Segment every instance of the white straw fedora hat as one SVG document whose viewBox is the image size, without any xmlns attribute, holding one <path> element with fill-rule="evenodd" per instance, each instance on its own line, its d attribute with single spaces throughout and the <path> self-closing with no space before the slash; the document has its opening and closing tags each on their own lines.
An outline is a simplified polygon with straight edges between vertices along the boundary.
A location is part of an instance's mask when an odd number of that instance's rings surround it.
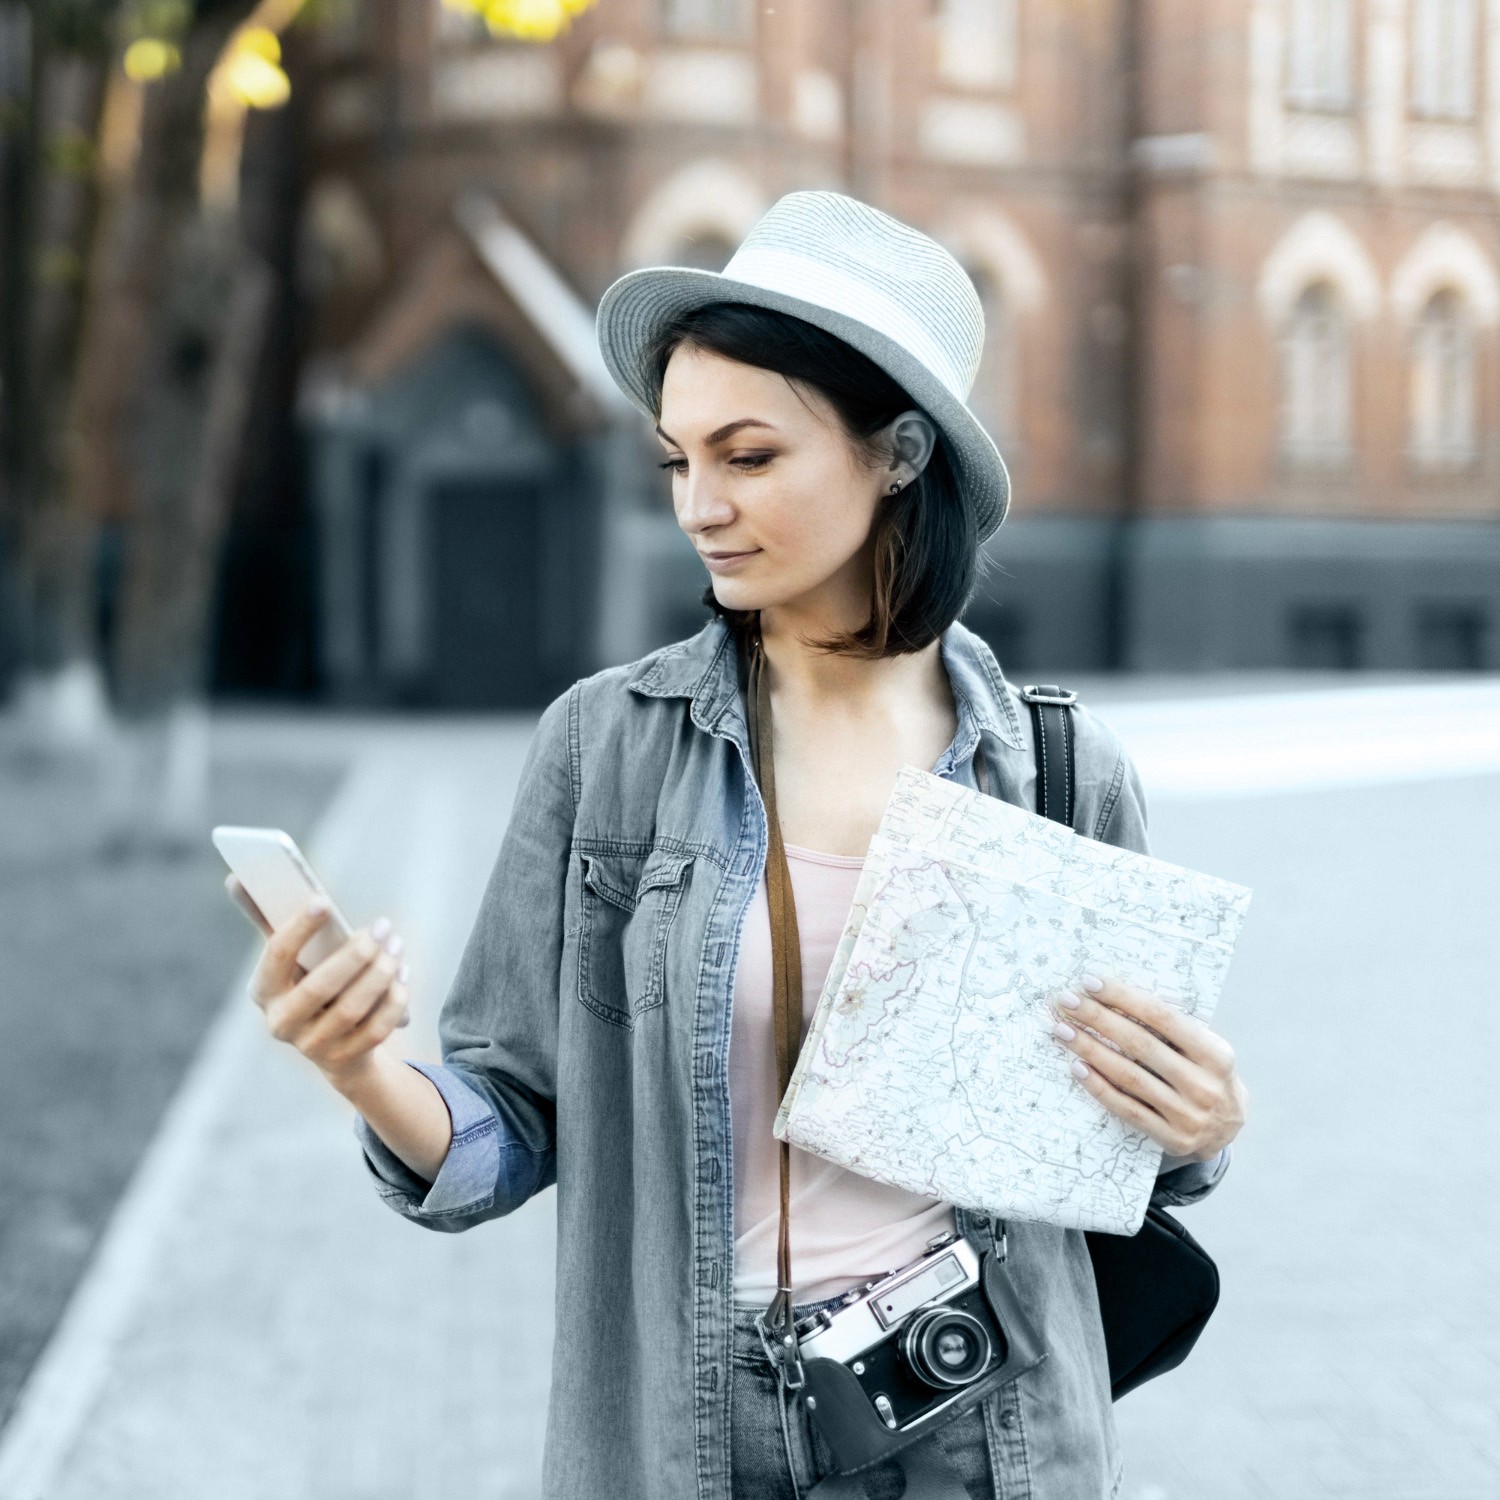
<svg viewBox="0 0 1500 1500">
<path fill-rule="evenodd" d="M 595 320 L 599 347 L 611 375 L 633 404 L 654 420 L 659 396 L 647 362 L 658 332 L 676 315 L 718 301 L 746 303 L 791 314 L 843 339 L 887 372 L 934 421 L 946 442 L 963 493 L 974 509 L 979 540 L 984 542 L 1005 519 L 1010 495 L 1009 474 L 995 443 L 966 404 L 984 346 L 984 314 L 975 287 L 957 260 L 931 237 L 861 201 L 832 191 L 795 191 L 780 198 L 751 229 L 722 272 L 667 266 L 642 268 L 619 277 L 603 294 Z"/>
</svg>

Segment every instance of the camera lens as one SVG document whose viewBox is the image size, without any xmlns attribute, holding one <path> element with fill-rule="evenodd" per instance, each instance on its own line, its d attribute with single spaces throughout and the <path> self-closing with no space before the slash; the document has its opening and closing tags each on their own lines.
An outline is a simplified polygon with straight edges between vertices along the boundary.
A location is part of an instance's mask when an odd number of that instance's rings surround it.
<svg viewBox="0 0 1500 1500">
<path fill-rule="evenodd" d="M 992 1345 L 988 1331 L 980 1321 L 962 1310 L 940 1306 L 918 1313 L 908 1324 L 901 1335 L 901 1349 L 909 1365 L 927 1384 L 941 1388 L 956 1388 L 972 1383 L 991 1363 Z"/>
<path fill-rule="evenodd" d="M 949 1327 L 940 1332 L 933 1342 L 933 1352 L 938 1363 L 945 1369 L 960 1370 L 970 1362 L 973 1356 L 971 1342 L 965 1331 Z"/>
</svg>

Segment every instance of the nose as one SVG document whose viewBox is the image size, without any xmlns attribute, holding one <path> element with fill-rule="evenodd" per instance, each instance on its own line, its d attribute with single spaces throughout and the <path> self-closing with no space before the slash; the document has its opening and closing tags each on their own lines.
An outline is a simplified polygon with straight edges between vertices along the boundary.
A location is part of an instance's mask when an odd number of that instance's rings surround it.
<svg viewBox="0 0 1500 1500">
<path fill-rule="evenodd" d="M 734 511 L 710 466 L 691 467 L 687 475 L 677 479 L 674 486 L 674 505 L 680 529 L 690 534 L 725 525 L 734 519 Z"/>
</svg>

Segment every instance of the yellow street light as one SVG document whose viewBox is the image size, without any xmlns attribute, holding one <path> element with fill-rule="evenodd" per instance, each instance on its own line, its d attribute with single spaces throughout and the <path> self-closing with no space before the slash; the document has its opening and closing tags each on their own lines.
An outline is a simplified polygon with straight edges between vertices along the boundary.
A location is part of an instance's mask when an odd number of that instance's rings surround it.
<svg viewBox="0 0 1500 1500">
<path fill-rule="evenodd" d="M 180 66 L 180 51 L 174 44 L 156 37 L 142 37 L 133 42 L 126 48 L 122 62 L 124 73 L 134 82 L 153 82 Z"/>
<path fill-rule="evenodd" d="M 531 41 L 551 41 L 571 24 L 571 18 L 591 7 L 596 0 L 442 0 L 449 9 L 481 15 L 491 34 Z"/>
</svg>

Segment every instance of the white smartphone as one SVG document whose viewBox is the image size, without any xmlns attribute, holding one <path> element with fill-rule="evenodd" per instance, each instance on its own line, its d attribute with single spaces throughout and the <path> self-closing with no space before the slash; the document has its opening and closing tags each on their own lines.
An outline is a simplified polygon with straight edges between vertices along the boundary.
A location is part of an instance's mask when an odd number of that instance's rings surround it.
<svg viewBox="0 0 1500 1500">
<path fill-rule="evenodd" d="M 211 834 L 214 845 L 272 927 L 279 928 L 296 915 L 316 896 L 329 901 L 330 917 L 298 953 L 298 962 L 309 971 L 351 937 L 353 929 L 290 835 L 278 828 L 223 826 L 214 827 Z"/>
</svg>

